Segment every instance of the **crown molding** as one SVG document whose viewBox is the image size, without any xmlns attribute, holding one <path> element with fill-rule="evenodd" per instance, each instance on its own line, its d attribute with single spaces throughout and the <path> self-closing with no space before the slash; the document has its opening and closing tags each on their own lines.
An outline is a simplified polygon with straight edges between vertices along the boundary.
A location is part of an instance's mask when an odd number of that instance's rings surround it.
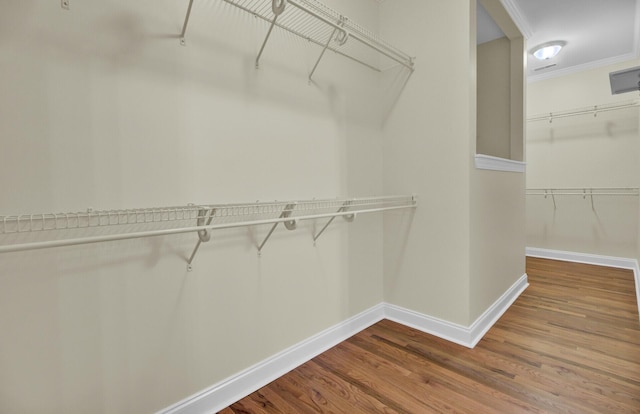
<svg viewBox="0 0 640 414">
<path fill-rule="evenodd" d="M 515 0 L 500 0 L 502 5 L 509 15 L 524 37 L 526 39 L 532 38 L 533 32 L 530 24 L 524 15 L 514 1 Z"/>
</svg>

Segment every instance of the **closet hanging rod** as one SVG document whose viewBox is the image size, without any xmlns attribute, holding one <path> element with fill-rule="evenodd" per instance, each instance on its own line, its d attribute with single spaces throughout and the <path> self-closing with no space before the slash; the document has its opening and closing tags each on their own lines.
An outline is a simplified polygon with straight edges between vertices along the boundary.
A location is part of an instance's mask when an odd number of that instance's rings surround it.
<svg viewBox="0 0 640 414">
<path fill-rule="evenodd" d="M 592 196 L 636 196 L 640 195 L 640 189 L 636 187 L 620 187 L 618 188 L 612 187 L 606 188 L 550 188 L 546 189 L 542 188 L 533 188 L 525 190 L 527 195 L 537 195 L 548 196 L 563 195 Z"/>
<path fill-rule="evenodd" d="M 587 107 L 578 109 L 555 112 L 551 112 L 547 114 L 540 114 L 527 118 L 527 121 L 532 122 L 544 120 L 551 122 L 557 118 L 563 118 L 582 115 L 590 115 L 597 116 L 598 113 L 618 110 L 636 107 L 640 107 L 640 102 L 636 101 L 632 101 L 619 104 L 614 104 L 596 105 L 592 107 Z"/>
<path fill-rule="evenodd" d="M 313 200 L 292 202 L 229 204 L 202 206 L 188 206 L 161 210 L 166 212 L 185 211 L 196 212 L 188 217 L 180 215 L 171 219 L 151 221 L 146 222 L 180 221 L 195 218 L 204 219 L 196 213 L 206 208 L 223 214 L 216 218 L 238 217 L 273 213 L 272 207 L 296 203 L 295 211 L 301 215 L 290 214 L 285 217 L 233 221 L 229 222 L 200 225 L 103 235 L 4 245 L 0 246 L 0 253 L 14 252 L 93 243 L 197 232 L 271 224 L 345 216 L 351 216 L 358 213 L 369 213 L 418 207 L 416 196 L 386 196 L 378 197 L 350 199 Z M 71 212 L 67 214 L 49 214 L 10 216 L 0 216 L 0 222 L 3 226 L 0 234 L 13 234 L 37 231 L 59 230 L 139 223 L 146 221 L 124 223 L 118 222 L 107 224 L 79 225 L 51 228 L 44 227 L 45 220 L 56 220 L 55 217 L 69 216 Z M 135 210 L 114 210 L 111 216 L 108 211 L 102 211 L 102 217 L 118 217 L 127 214 L 144 214 L 145 208 Z M 342 206 L 347 201 L 351 202 L 350 206 L 356 206 L 348 211 L 339 211 L 313 213 L 313 210 L 320 211 Z M 96 211 L 84 213 L 73 213 L 81 217 L 88 217 L 92 214 L 97 215 Z M 35 227 L 20 230 L 21 225 L 35 225 Z M 148 214 L 157 214 L 158 209 L 149 209 Z M 225 210 L 234 210 L 236 214 L 224 214 Z"/>
<path fill-rule="evenodd" d="M 591 207 L 594 212 L 596 211 L 595 207 L 594 196 L 639 196 L 640 193 L 639 188 L 635 187 L 620 188 L 612 187 L 606 188 L 567 188 L 545 189 L 527 189 L 525 194 L 530 195 L 544 196 L 545 200 L 549 197 L 551 198 L 555 211 L 557 208 L 556 196 L 580 196 L 584 199 L 589 199 L 591 203 Z"/>
</svg>

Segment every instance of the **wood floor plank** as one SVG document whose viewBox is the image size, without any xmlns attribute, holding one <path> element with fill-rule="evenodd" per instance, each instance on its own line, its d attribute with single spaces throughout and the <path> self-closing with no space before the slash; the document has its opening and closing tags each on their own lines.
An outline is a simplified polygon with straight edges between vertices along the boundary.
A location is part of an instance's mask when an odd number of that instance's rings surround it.
<svg viewBox="0 0 640 414">
<path fill-rule="evenodd" d="M 488 413 L 640 413 L 640 325 L 633 273 L 627 270 L 527 257 L 527 270 L 530 286 L 490 330 L 473 350 L 384 319 L 222 411 L 221 414 L 238 413 L 431 413 L 450 412 L 475 414 Z"/>
<path fill-rule="evenodd" d="M 314 386 L 318 386 L 324 388 L 337 399 L 343 400 L 349 409 L 342 412 L 364 413 L 379 412 L 391 414 L 396 414 L 400 412 L 380 401 L 357 386 L 351 383 L 346 381 L 329 371 L 325 370 L 314 361 L 310 361 L 297 369 Z"/>
<path fill-rule="evenodd" d="M 422 381 L 429 381 L 439 384 L 449 399 L 456 400 L 462 396 L 463 401 L 469 399 L 482 406 L 492 406 L 502 412 L 540 412 L 540 410 L 517 399 L 513 399 L 497 390 L 474 381 L 449 369 L 436 365 L 425 359 L 407 351 L 404 347 L 393 342 L 385 340 L 368 329 L 371 334 L 367 335 L 358 334 L 349 340 L 363 349 L 369 349 L 373 353 L 380 355 L 399 364 L 403 364 L 411 366 L 414 373 L 422 377 Z"/>
</svg>

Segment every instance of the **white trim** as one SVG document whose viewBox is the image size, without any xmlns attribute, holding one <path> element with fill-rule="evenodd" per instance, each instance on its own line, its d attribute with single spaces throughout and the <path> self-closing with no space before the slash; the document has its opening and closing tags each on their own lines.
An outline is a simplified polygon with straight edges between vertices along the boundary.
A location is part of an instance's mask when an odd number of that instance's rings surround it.
<svg viewBox="0 0 640 414">
<path fill-rule="evenodd" d="M 578 65 L 568 67 L 539 74 L 527 76 L 527 82 L 531 83 L 573 74 L 587 70 L 624 62 L 636 59 L 640 57 L 636 51 L 629 53 L 599 60 L 593 61 Z"/>
<path fill-rule="evenodd" d="M 385 304 L 385 315 L 387 319 L 418 330 L 470 348 L 470 328 L 440 319 L 391 304 Z"/>
<path fill-rule="evenodd" d="M 513 303 L 528 286 L 528 276 L 524 274 L 491 306 L 474 322 L 471 326 L 467 327 L 422 314 L 391 304 L 386 304 L 385 309 L 386 318 L 404 325 L 408 326 L 469 348 L 474 348 L 486 333 Z"/>
<path fill-rule="evenodd" d="M 588 264 L 603 266 L 633 270 L 634 274 L 636 295 L 639 312 L 640 314 L 640 266 L 637 259 L 626 258 L 589 254 L 538 248 L 530 247 L 526 247 L 526 256 L 564 261 Z"/>
<path fill-rule="evenodd" d="M 475 347 L 477 344 L 497 321 L 510 307 L 526 289 L 529 286 L 527 274 L 524 274 L 491 306 L 470 326 L 471 336 L 471 348 Z"/>
<path fill-rule="evenodd" d="M 287 349 L 235 375 L 158 412 L 157 414 L 205 414 L 219 411 L 246 396 L 350 337 L 385 318 L 456 343 L 473 348 L 490 328 L 528 286 L 526 273 L 470 326 L 466 327 L 445 321 L 387 303 L 381 303 L 357 315 Z"/>
<path fill-rule="evenodd" d="M 530 24 L 520 9 L 517 5 L 513 0 L 501 0 L 502 5 L 518 28 L 525 39 L 530 39 L 533 35 L 533 31 Z"/>
<path fill-rule="evenodd" d="M 640 0 L 636 0 L 635 22 L 634 33 L 634 51 L 637 57 L 640 57 Z"/>
<path fill-rule="evenodd" d="M 384 304 L 379 304 L 349 319 L 315 335 L 231 377 L 158 412 L 158 414 L 207 414 L 219 411 L 257 390 L 316 356 L 345 340 L 351 336 L 384 319 Z"/>
<path fill-rule="evenodd" d="M 475 154 L 475 167 L 478 169 L 510 172 L 525 173 L 526 163 L 524 162 L 507 159 L 491 156 L 480 154 Z"/>
<path fill-rule="evenodd" d="M 526 247 L 526 256 L 580 263 L 597 265 L 617 268 L 632 269 L 632 270 L 638 266 L 637 260 L 633 259 L 609 256 L 573 252 L 547 249 L 531 247 Z"/>
</svg>

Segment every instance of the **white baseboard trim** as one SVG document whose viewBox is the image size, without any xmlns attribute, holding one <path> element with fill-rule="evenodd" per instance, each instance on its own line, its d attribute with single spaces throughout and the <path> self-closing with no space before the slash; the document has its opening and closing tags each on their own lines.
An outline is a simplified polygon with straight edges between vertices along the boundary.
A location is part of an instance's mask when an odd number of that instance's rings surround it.
<svg viewBox="0 0 640 414">
<path fill-rule="evenodd" d="M 385 314 L 388 319 L 433 335 L 469 348 L 474 348 L 486 333 L 529 285 L 527 275 L 524 274 L 490 307 L 474 322 L 471 326 L 467 327 L 415 312 L 395 305 L 389 304 L 385 304 Z"/>
<path fill-rule="evenodd" d="M 527 287 L 527 275 L 525 274 L 468 328 L 386 303 L 381 303 L 357 315 L 287 349 L 231 377 L 158 412 L 157 414 L 207 414 L 219 411 L 257 390 L 309 360 L 361 331 L 385 318 L 467 347 L 473 348 L 489 329 Z"/>
<path fill-rule="evenodd" d="M 316 356 L 345 340 L 351 336 L 384 319 L 384 304 L 381 303 L 349 319 L 315 335 L 231 377 L 158 412 L 158 414 L 208 414 L 219 411 L 257 390 Z"/>
<path fill-rule="evenodd" d="M 526 247 L 526 256 L 557 260 L 596 265 L 633 270 L 634 274 L 636 295 L 639 311 L 640 313 L 640 266 L 637 259 L 625 258 L 590 254 L 555 250 L 530 247 Z"/>
<path fill-rule="evenodd" d="M 471 334 L 471 348 L 475 347 L 475 346 L 489 330 L 525 290 L 529 286 L 527 273 L 525 273 L 489 308 L 470 326 Z"/>
</svg>

